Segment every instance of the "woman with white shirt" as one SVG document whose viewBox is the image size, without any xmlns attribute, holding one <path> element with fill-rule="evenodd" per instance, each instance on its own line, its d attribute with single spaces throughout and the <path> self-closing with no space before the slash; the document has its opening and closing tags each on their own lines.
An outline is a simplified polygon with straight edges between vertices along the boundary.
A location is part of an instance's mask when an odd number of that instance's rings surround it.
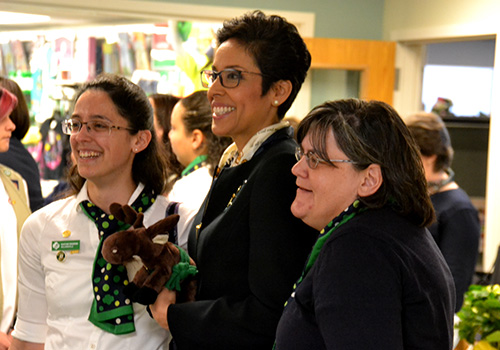
<svg viewBox="0 0 500 350">
<path fill-rule="evenodd" d="M 74 110 L 71 117 L 64 124 L 64 132 L 69 134 L 75 164 L 70 172 L 70 182 L 74 194 L 40 209 L 28 219 L 23 229 L 20 242 L 19 287 L 19 310 L 11 349 L 139 349 L 167 349 L 170 337 L 169 333 L 157 325 L 147 312 L 145 306 L 131 302 L 122 290 L 130 281 L 124 266 L 107 264 L 100 253 L 101 243 L 107 236 L 128 227 L 110 215 L 109 208 L 112 203 L 129 204 L 137 211 L 144 212 L 144 224 L 149 226 L 165 216 L 167 201 L 162 194 L 165 182 L 165 163 L 158 151 L 158 144 L 154 133 L 152 108 L 144 92 L 136 85 L 124 78 L 114 75 L 103 75 L 85 84 L 76 96 Z"/>
<path fill-rule="evenodd" d="M 180 222 L 190 225 L 194 216 L 199 209 L 208 192 L 211 185 L 213 172 L 224 149 L 231 143 L 231 139 L 227 137 L 220 137 L 213 134 L 211 130 L 212 120 L 212 113 L 210 104 L 208 100 L 206 91 L 197 91 L 179 101 L 174 107 L 171 115 L 170 130 L 168 135 L 173 152 L 184 168 L 180 177 L 172 180 L 173 186 L 167 197 L 169 201 L 183 203 L 184 207 L 192 209 L 192 215 L 181 217 Z M 177 237 L 176 244 L 187 250 L 188 233 Z"/>
</svg>

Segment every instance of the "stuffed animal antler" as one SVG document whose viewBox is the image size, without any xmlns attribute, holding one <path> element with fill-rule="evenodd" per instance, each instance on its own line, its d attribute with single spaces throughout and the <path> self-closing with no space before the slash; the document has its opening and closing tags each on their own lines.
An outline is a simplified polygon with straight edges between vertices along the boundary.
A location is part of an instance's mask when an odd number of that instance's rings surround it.
<svg viewBox="0 0 500 350">
<path fill-rule="evenodd" d="M 131 283 L 125 291 L 133 301 L 146 305 L 153 304 L 158 294 L 165 286 L 171 290 L 176 289 L 178 293 L 178 302 L 189 301 L 194 301 L 196 292 L 196 281 L 193 276 L 197 271 L 194 263 L 187 253 L 170 242 L 159 244 L 152 241 L 155 236 L 167 234 L 175 227 L 179 219 L 177 214 L 171 215 L 146 228 L 143 224 L 143 213 L 137 213 L 131 206 L 114 203 L 110 206 L 110 212 L 120 221 L 132 225 L 128 230 L 117 232 L 111 235 L 103 242 L 102 253 L 105 260 L 112 264 L 122 264 L 132 261 L 135 255 L 141 258 L 143 266 L 135 275 Z"/>
</svg>

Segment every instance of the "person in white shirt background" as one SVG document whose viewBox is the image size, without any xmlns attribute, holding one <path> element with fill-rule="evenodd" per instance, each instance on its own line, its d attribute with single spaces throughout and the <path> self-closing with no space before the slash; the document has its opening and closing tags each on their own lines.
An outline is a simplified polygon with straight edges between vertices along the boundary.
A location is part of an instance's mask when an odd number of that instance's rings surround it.
<svg viewBox="0 0 500 350">
<path fill-rule="evenodd" d="M 0 292 L 0 350 L 8 349 L 12 341 L 11 332 L 16 313 L 17 277 L 17 265 L 18 239 L 21 228 L 25 220 L 30 213 L 26 182 L 18 173 L 0 163 L 0 210 L 1 214 L 0 227 L 0 261 L 1 265 Z M 16 127 L 11 119 L 10 115 L 17 105 L 17 97 L 5 89 L 0 87 L 0 154 L 9 150 L 10 139 Z"/>
<path fill-rule="evenodd" d="M 185 226 L 192 224 L 192 220 L 200 207 L 208 192 L 212 182 L 212 175 L 225 148 L 233 142 L 227 137 L 220 137 L 213 134 L 211 129 L 212 121 L 212 111 L 207 96 L 207 91 L 201 90 L 181 99 L 175 106 L 172 112 L 170 123 L 170 130 L 168 134 L 173 152 L 184 168 L 180 177 L 175 179 L 172 188 L 167 197 L 169 201 L 182 203 L 186 207 L 192 210 L 192 215 L 181 217 L 180 222 L 185 222 Z M 176 244 L 187 250 L 188 233 L 183 234 L 179 232 Z"/>
</svg>

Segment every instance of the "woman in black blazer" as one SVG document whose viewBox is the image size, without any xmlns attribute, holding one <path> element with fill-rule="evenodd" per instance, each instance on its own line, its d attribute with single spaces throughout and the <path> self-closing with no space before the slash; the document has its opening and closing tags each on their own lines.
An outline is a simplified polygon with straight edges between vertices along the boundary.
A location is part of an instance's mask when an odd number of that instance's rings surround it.
<svg viewBox="0 0 500 350">
<path fill-rule="evenodd" d="M 283 310 L 283 306 L 300 272 L 317 233 L 292 215 L 289 209 L 296 192 L 295 180 L 290 170 L 296 161 L 294 154 L 297 145 L 293 138 L 293 129 L 282 119 L 296 97 L 310 65 L 310 54 L 295 27 L 279 16 L 267 16 L 258 10 L 227 22 L 217 33 L 218 47 L 214 57 L 213 70 L 202 71 L 202 82 L 209 88 L 208 95 L 213 114 L 212 129 L 215 135 L 232 137 L 234 143 L 223 153 L 211 190 L 195 219 L 188 243 L 190 256 L 195 260 L 199 270 L 199 284 L 197 301 L 187 304 L 175 304 L 175 294 L 165 290 L 151 308 L 155 319 L 172 333 L 174 342 L 178 349 L 270 349 L 273 344 L 277 323 Z"/>
</svg>

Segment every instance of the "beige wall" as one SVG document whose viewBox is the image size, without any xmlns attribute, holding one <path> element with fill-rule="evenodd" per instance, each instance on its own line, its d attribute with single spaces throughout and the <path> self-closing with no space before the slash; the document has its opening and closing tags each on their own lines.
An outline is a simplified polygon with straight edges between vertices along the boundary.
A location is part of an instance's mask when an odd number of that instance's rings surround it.
<svg viewBox="0 0 500 350">
<path fill-rule="evenodd" d="M 432 34 L 432 30 L 444 33 L 454 33 L 458 35 L 469 34 L 484 33 L 490 31 L 495 31 L 499 28 L 498 24 L 500 16 L 500 0 L 422 0 L 418 1 L 412 0 L 385 0 L 383 32 L 384 39 L 389 40 L 393 37 L 394 32 L 402 34 L 407 33 L 420 32 L 426 35 Z"/>
</svg>

